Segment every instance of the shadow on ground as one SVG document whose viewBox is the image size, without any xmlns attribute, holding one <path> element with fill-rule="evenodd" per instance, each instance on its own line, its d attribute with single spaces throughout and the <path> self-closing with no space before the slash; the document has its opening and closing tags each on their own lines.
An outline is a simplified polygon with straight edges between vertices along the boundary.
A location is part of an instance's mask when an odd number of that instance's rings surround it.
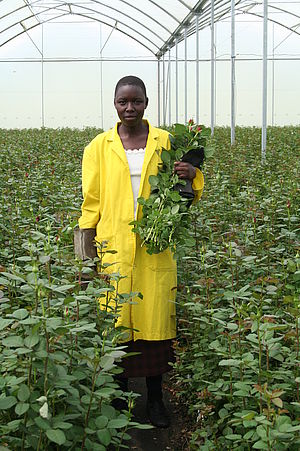
<svg viewBox="0 0 300 451">
<path fill-rule="evenodd" d="M 187 435 L 187 421 L 186 413 L 183 413 L 182 409 L 168 390 L 169 382 L 167 378 L 164 384 L 164 401 L 170 415 L 171 422 L 171 426 L 166 429 L 155 428 L 147 430 L 132 429 L 129 432 L 132 438 L 127 444 L 130 450 L 141 451 L 178 451 L 182 450 L 186 451 L 189 449 Z M 135 378 L 129 380 L 129 389 L 142 395 L 136 399 L 136 405 L 134 409 L 135 421 L 142 423 L 149 423 L 146 411 L 147 392 L 145 378 Z"/>
</svg>

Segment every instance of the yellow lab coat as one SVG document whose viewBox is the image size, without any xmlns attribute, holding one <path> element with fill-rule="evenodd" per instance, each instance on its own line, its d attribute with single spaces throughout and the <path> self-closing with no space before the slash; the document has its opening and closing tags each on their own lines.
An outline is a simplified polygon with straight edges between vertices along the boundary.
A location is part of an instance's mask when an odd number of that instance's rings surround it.
<svg viewBox="0 0 300 451">
<path fill-rule="evenodd" d="M 126 277 L 120 280 L 118 288 L 120 293 L 139 292 L 143 294 L 143 299 L 136 297 L 133 304 L 123 304 L 116 326 L 124 326 L 130 329 L 126 339 L 163 340 L 174 338 L 176 334 L 176 314 L 175 303 L 177 279 L 177 272 L 176 263 L 169 248 L 160 254 L 147 255 L 145 246 L 141 247 L 141 241 L 138 235 L 132 232 L 132 225 L 128 224 L 134 220 L 134 204 L 130 173 L 126 155 L 118 134 L 118 122 L 114 128 L 97 136 L 85 149 L 83 157 L 82 170 L 83 201 L 82 208 L 82 215 L 79 220 L 79 228 L 96 228 L 96 240 L 100 242 L 107 241 L 109 249 L 118 251 L 114 254 L 106 252 L 103 263 L 114 263 L 108 268 L 109 272 L 117 272 Z M 138 196 L 146 198 L 150 196 L 150 185 L 148 181 L 150 175 L 157 174 L 158 165 L 161 161 L 158 150 L 162 148 L 170 148 L 169 132 L 148 125 L 149 131 Z M 193 187 L 197 200 L 201 196 L 204 184 L 202 172 L 197 169 L 197 173 L 193 183 Z M 142 207 L 138 204 L 137 211 L 137 219 L 142 216 Z"/>
</svg>

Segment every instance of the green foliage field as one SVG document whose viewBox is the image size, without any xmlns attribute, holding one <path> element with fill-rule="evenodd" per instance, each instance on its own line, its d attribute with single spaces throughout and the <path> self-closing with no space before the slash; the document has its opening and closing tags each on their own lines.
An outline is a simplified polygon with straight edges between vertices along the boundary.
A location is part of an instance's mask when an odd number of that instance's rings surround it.
<svg viewBox="0 0 300 451">
<path fill-rule="evenodd" d="M 194 236 L 197 242 L 196 251 L 182 262 L 178 300 L 180 308 L 177 372 L 182 399 L 187 400 L 190 412 L 196 423 L 191 442 L 191 450 L 239 449 L 295 450 L 300 448 L 299 357 L 299 283 L 300 279 L 299 260 L 299 127 L 269 128 L 267 158 L 265 164 L 261 165 L 260 130 L 253 128 L 238 128 L 236 145 L 230 149 L 230 129 L 218 129 L 215 134 L 216 154 L 207 163 L 205 169 L 206 186 L 201 203 L 194 211 Z"/>
<path fill-rule="evenodd" d="M 116 365 L 125 354 L 124 346 L 120 345 L 114 325 L 119 306 L 124 302 L 130 302 L 131 293 L 118 293 L 111 282 L 118 282 L 120 275 L 114 274 L 109 281 L 102 274 L 101 256 L 106 249 L 101 247 L 98 261 L 99 275 L 93 278 L 92 262 L 83 263 L 74 257 L 73 244 L 73 230 L 80 214 L 81 194 L 81 160 L 84 146 L 97 134 L 97 130 L 44 130 L 0 131 L 1 176 L 0 243 L 0 449 L 17 450 L 83 450 L 104 451 L 109 448 L 119 450 L 130 438 L 128 431 L 132 428 L 149 428 L 150 426 L 136 423 L 132 417 L 135 394 L 121 392 L 114 376 L 122 371 Z M 120 412 L 113 400 L 121 398 L 127 403 L 127 409 Z M 106 303 L 106 310 L 99 311 L 99 297 Z M 113 312 L 108 306 L 109 301 L 113 301 Z"/>
<path fill-rule="evenodd" d="M 202 200 L 193 210 L 193 226 L 190 233 L 196 240 L 196 249 L 179 261 L 177 362 L 174 383 L 180 397 L 186 402 L 194 424 L 190 439 L 190 450 L 237 449 L 297 450 L 300 446 L 299 355 L 299 187 L 299 127 L 273 128 L 268 129 L 268 145 L 266 163 L 261 165 L 260 130 L 255 128 L 237 128 L 236 146 L 230 148 L 230 129 L 216 128 L 214 139 L 216 147 L 215 156 L 206 162 L 204 170 L 206 184 Z M 128 428 L 137 427 L 130 416 L 115 410 L 110 403 L 121 394 L 113 378 L 117 371 L 116 364 L 124 352 L 116 344 L 112 315 L 100 316 L 97 306 L 97 296 L 115 296 L 117 303 L 130 301 L 130 294 L 122 298 L 101 276 L 83 292 L 81 277 L 91 270 L 73 258 L 73 230 L 80 214 L 81 194 L 80 172 L 83 148 L 100 130 L 42 129 L 38 130 L 0 130 L 1 203 L 0 208 L 0 445 L 12 449 L 106 449 L 111 443 L 116 449 L 129 439 Z M 131 410 L 133 400 L 124 395 Z"/>
</svg>

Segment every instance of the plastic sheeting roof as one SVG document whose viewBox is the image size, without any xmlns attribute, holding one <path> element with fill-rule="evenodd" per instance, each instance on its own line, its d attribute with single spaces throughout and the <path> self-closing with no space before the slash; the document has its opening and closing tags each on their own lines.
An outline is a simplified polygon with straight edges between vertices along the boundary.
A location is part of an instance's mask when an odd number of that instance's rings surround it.
<svg viewBox="0 0 300 451">
<path fill-rule="evenodd" d="M 185 29 L 188 36 L 195 32 L 197 17 L 199 22 L 199 30 L 210 25 L 212 0 L 206 0 L 195 1 L 187 0 L 87 0 L 75 1 L 51 0 L 0 0 L 0 47 L 26 32 L 44 23 L 72 16 L 86 20 L 95 20 L 130 37 L 147 49 L 159 59 L 169 48 L 174 46 L 176 41 L 180 42 L 184 37 Z M 281 12 L 287 19 L 286 23 L 281 19 L 279 24 L 298 34 L 300 29 L 300 17 L 293 12 L 291 5 L 298 2 L 275 2 L 269 1 L 269 12 Z M 243 0 L 235 0 L 236 14 L 252 14 L 262 18 L 262 2 Z M 231 0 L 214 0 L 214 18 L 216 22 L 230 16 L 231 6 Z M 277 23 L 275 19 L 270 19 Z"/>
</svg>

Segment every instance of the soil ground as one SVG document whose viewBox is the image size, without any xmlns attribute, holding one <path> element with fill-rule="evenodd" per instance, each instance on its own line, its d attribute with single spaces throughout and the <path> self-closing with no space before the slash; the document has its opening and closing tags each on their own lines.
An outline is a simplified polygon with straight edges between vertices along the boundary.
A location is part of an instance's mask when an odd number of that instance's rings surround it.
<svg viewBox="0 0 300 451">
<path fill-rule="evenodd" d="M 171 422 L 171 426 L 166 429 L 155 428 L 147 430 L 132 429 L 129 432 L 132 438 L 128 445 L 130 450 L 141 451 L 189 451 L 188 438 L 188 432 L 190 429 L 190 421 L 185 411 L 184 406 L 180 405 L 172 393 L 170 380 L 165 376 L 164 387 L 164 401 L 170 415 Z M 146 411 L 147 392 L 146 387 L 145 378 L 135 378 L 129 380 L 129 389 L 142 395 L 136 399 L 136 405 L 133 412 L 135 417 L 134 420 L 143 423 L 149 423 Z"/>
</svg>

